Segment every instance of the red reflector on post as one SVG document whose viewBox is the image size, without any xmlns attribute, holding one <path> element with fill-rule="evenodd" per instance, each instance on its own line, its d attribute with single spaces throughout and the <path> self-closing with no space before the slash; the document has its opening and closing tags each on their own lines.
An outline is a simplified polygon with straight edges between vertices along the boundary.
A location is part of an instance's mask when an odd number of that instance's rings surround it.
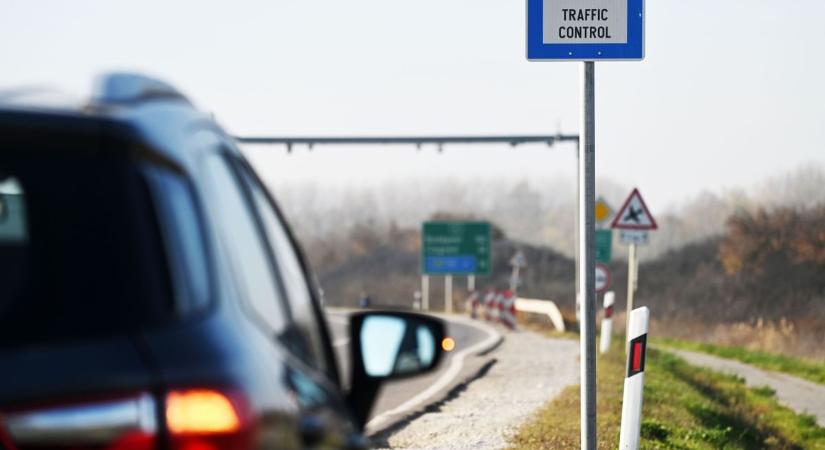
<svg viewBox="0 0 825 450">
<path fill-rule="evenodd" d="M 641 342 L 635 342 L 633 350 L 633 360 L 632 371 L 639 371 L 641 367 L 641 363 L 642 349 Z"/>
<path fill-rule="evenodd" d="M 646 333 L 633 339 L 630 343 L 630 351 L 628 355 L 627 374 L 628 378 L 644 371 L 646 344 Z"/>
</svg>

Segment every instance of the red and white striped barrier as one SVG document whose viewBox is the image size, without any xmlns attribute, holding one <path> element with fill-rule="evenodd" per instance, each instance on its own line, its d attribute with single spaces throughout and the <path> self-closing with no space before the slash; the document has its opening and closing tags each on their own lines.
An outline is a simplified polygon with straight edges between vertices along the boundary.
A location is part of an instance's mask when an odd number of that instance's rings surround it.
<svg viewBox="0 0 825 450">
<path fill-rule="evenodd" d="M 497 314 L 496 299 L 498 295 L 497 291 L 492 290 L 488 290 L 487 294 L 485 295 L 483 300 L 484 316 L 485 320 L 489 321 L 493 321 L 497 320 Z"/>
<path fill-rule="evenodd" d="M 512 330 L 516 330 L 516 319 L 515 296 L 511 290 L 504 290 L 501 295 L 501 299 L 499 305 L 499 322 Z"/>
<path fill-rule="evenodd" d="M 628 337 L 627 371 L 624 386 L 620 440 L 619 450 L 635 450 L 639 449 L 640 436 L 641 416 L 643 400 L 644 376 L 647 337 L 649 322 L 649 310 L 646 306 L 632 311 L 629 324 Z"/>
<path fill-rule="evenodd" d="M 601 328 L 600 343 L 600 353 L 606 353 L 609 349 L 611 344 L 612 334 L 612 327 L 614 310 L 615 296 L 614 291 L 609 291 L 604 294 L 603 307 L 603 316 Z"/>
<path fill-rule="evenodd" d="M 476 291 L 471 292 L 466 302 L 467 310 L 472 318 L 477 319 L 483 319 L 493 322 L 498 322 L 514 331 L 517 327 L 517 300 L 514 294 L 511 290 L 497 291 L 489 289 L 483 295 Z"/>
</svg>

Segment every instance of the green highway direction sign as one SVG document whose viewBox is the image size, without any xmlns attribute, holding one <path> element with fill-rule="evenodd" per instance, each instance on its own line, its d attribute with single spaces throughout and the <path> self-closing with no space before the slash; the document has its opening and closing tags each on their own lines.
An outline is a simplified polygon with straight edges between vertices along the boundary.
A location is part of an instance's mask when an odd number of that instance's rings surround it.
<svg viewBox="0 0 825 450">
<path fill-rule="evenodd" d="M 491 228 L 489 223 L 485 222 L 426 222 L 422 224 L 421 265 L 422 273 L 426 275 L 489 275 L 491 270 Z"/>
<path fill-rule="evenodd" d="M 609 263 L 612 258 L 612 230 L 608 229 L 604 230 L 596 230 L 595 241 L 596 262 Z"/>
</svg>

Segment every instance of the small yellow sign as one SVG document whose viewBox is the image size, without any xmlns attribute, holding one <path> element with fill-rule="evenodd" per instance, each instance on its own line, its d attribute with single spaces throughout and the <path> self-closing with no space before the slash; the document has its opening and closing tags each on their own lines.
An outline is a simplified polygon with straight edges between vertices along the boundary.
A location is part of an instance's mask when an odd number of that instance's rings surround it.
<svg viewBox="0 0 825 450">
<path fill-rule="evenodd" d="M 612 210 L 608 204 L 603 199 L 599 199 L 596 203 L 595 208 L 595 216 L 596 222 L 600 223 L 605 221 L 609 219 L 612 214 Z"/>
</svg>

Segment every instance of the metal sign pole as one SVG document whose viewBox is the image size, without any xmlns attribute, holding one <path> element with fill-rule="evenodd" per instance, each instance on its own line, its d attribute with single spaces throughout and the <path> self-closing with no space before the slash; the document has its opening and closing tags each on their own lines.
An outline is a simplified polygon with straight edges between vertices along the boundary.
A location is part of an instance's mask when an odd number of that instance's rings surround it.
<svg viewBox="0 0 825 450">
<path fill-rule="evenodd" d="M 467 280 L 468 292 L 471 293 L 476 290 L 475 289 L 475 275 L 468 275 Z"/>
<path fill-rule="evenodd" d="M 510 282 L 510 290 L 515 293 L 517 291 L 518 285 L 519 274 L 520 274 L 519 266 L 515 265 L 514 265 L 511 273 Z"/>
<path fill-rule="evenodd" d="M 596 450 L 596 357 L 595 327 L 596 305 L 595 278 L 595 120 L 595 91 L 594 87 L 595 71 L 594 62 L 587 61 L 582 64 L 581 88 L 582 92 L 582 114 L 581 121 L 582 129 L 579 154 L 580 158 L 578 170 L 580 196 L 578 205 L 579 215 L 578 231 L 579 263 L 579 291 L 581 295 L 580 350 L 582 356 L 580 360 L 581 394 L 581 449 Z"/>
</svg>

